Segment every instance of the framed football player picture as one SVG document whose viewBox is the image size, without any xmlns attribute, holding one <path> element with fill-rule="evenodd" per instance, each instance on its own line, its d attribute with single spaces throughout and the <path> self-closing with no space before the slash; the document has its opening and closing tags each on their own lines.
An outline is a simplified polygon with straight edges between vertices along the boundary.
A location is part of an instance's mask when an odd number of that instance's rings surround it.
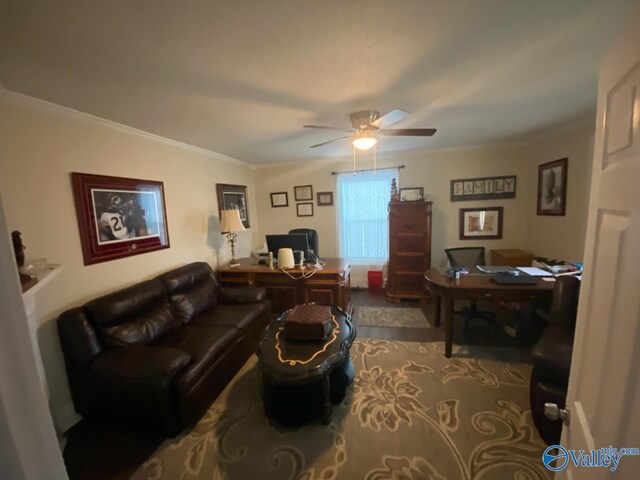
<svg viewBox="0 0 640 480">
<path fill-rule="evenodd" d="M 218 204 L 220 218 L 222 218 L 222 210 L 236 209 L 239 210 L 241 221 L 246 229 L 250 228 L 247 186 L 242 185 L 220 184 L 216 184 Z"/>
<path fill-rule="evenodd" d="M 166 214 L 163 183 L 156 181 L 97 175 L 72 172 L 71 176 L 77 217 L 85 265 L 93 264 L 163 249 L 170 247 Z"/>
</svg>

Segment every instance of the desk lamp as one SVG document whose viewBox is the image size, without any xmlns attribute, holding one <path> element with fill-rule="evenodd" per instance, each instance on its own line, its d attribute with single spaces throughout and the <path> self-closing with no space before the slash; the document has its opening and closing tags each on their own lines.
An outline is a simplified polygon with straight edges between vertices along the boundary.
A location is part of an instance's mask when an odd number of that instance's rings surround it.
<svg viewBox="0 0 640 480">
<path fill-rule="evenodd" d="M 237 232 L 244 231 L 245 228 L 240 218 L 240 212 L 236 209 L 221 211 L 220 228 L 221 233 L 225 235 L 231 246 L 232 257 L 229 266 L 232 267 L 237 267 L 241 264 L 235 259 L 235 243 L 237 240 Z"/>
</svg>

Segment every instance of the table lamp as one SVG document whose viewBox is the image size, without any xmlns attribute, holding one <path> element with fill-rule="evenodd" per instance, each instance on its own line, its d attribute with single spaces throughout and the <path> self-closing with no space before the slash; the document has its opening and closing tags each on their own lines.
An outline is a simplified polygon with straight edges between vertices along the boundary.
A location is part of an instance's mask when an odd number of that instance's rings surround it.
<svg viewBox="0 0 640 480">
<path fill-rule="evenodd" d="M 235 259 L 235 243 L 237 240 L 237 232 L 244 231 L 245 228 L 240 218 L 240 212 L 236 209 L 221 211 L 220 228 L 221 233 L 225 235 L 231 246 L 232 257 L 229 266 L 232 267 L 237 267 L 241 264 Z"/>
</svg>

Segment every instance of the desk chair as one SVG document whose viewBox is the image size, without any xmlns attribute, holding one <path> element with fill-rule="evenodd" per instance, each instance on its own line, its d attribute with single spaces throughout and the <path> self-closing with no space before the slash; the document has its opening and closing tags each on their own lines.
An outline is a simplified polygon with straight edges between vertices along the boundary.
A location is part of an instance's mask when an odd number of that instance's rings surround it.
<svg viewBox="0 0 640 480">
<path fill-rule="evenodd" d="M 293 229 L 288 232 L 290 234 L 303 234 L 303 233 L 307 235 L 309 247 L 314 253 L 318 257 L 320 257 L 319 250 L 319 244 L 317 231 L 314 229 L 300 228 L 298 229 Z M 305 252 L 305 256 L 309 256 L 307 252 Z M 311 260 L 309 257 L 307 260 Z"/>
<path fill-rule="evenodd" d="M 470 270 L 477 265 L 485 265 L 485 247 L 460 247 L 445 249 L 445 253 L 452 267 L 463 267 Z M 495 329 L 499 328 L 497 324 L 494 320 L 494 314 L 491 312 L 478 310 L 476 301 L 471 301 L 469 308 L 465 307 L 458 311 L 454 311 L 454 314 L 458 314 L 466 316 L 464 329 L 467 330 L 472 319 L 479 318 L 484 320 L 493 324 Z"/>
</svg>

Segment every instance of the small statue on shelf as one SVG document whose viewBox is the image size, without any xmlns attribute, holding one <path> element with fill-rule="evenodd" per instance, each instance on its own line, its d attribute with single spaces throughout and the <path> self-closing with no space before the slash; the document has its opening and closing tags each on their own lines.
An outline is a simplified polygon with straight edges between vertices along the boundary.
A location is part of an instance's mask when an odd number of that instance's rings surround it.
<svg viewBox="0 0 640 480">
<path fill-rule="evenodd" d="M 398 193 L 397 183 L 395 178 L 392 179 L 391 188 L 391 201 L 393 202 L 400 201 L 400 197 Z"/>
<path fill-rule="evenodd" d="M 24 251 L 26 247 L 23 245 L 21 237 L 21 232 L 17 231 L 13 231 L 11 234 L 12 238 L 13 246 L 21 284 L 24 284 L 32 280 L 31 276 L 21 273 L 20 270 L 24 265 L 25 259 Z"/>
</svg>

